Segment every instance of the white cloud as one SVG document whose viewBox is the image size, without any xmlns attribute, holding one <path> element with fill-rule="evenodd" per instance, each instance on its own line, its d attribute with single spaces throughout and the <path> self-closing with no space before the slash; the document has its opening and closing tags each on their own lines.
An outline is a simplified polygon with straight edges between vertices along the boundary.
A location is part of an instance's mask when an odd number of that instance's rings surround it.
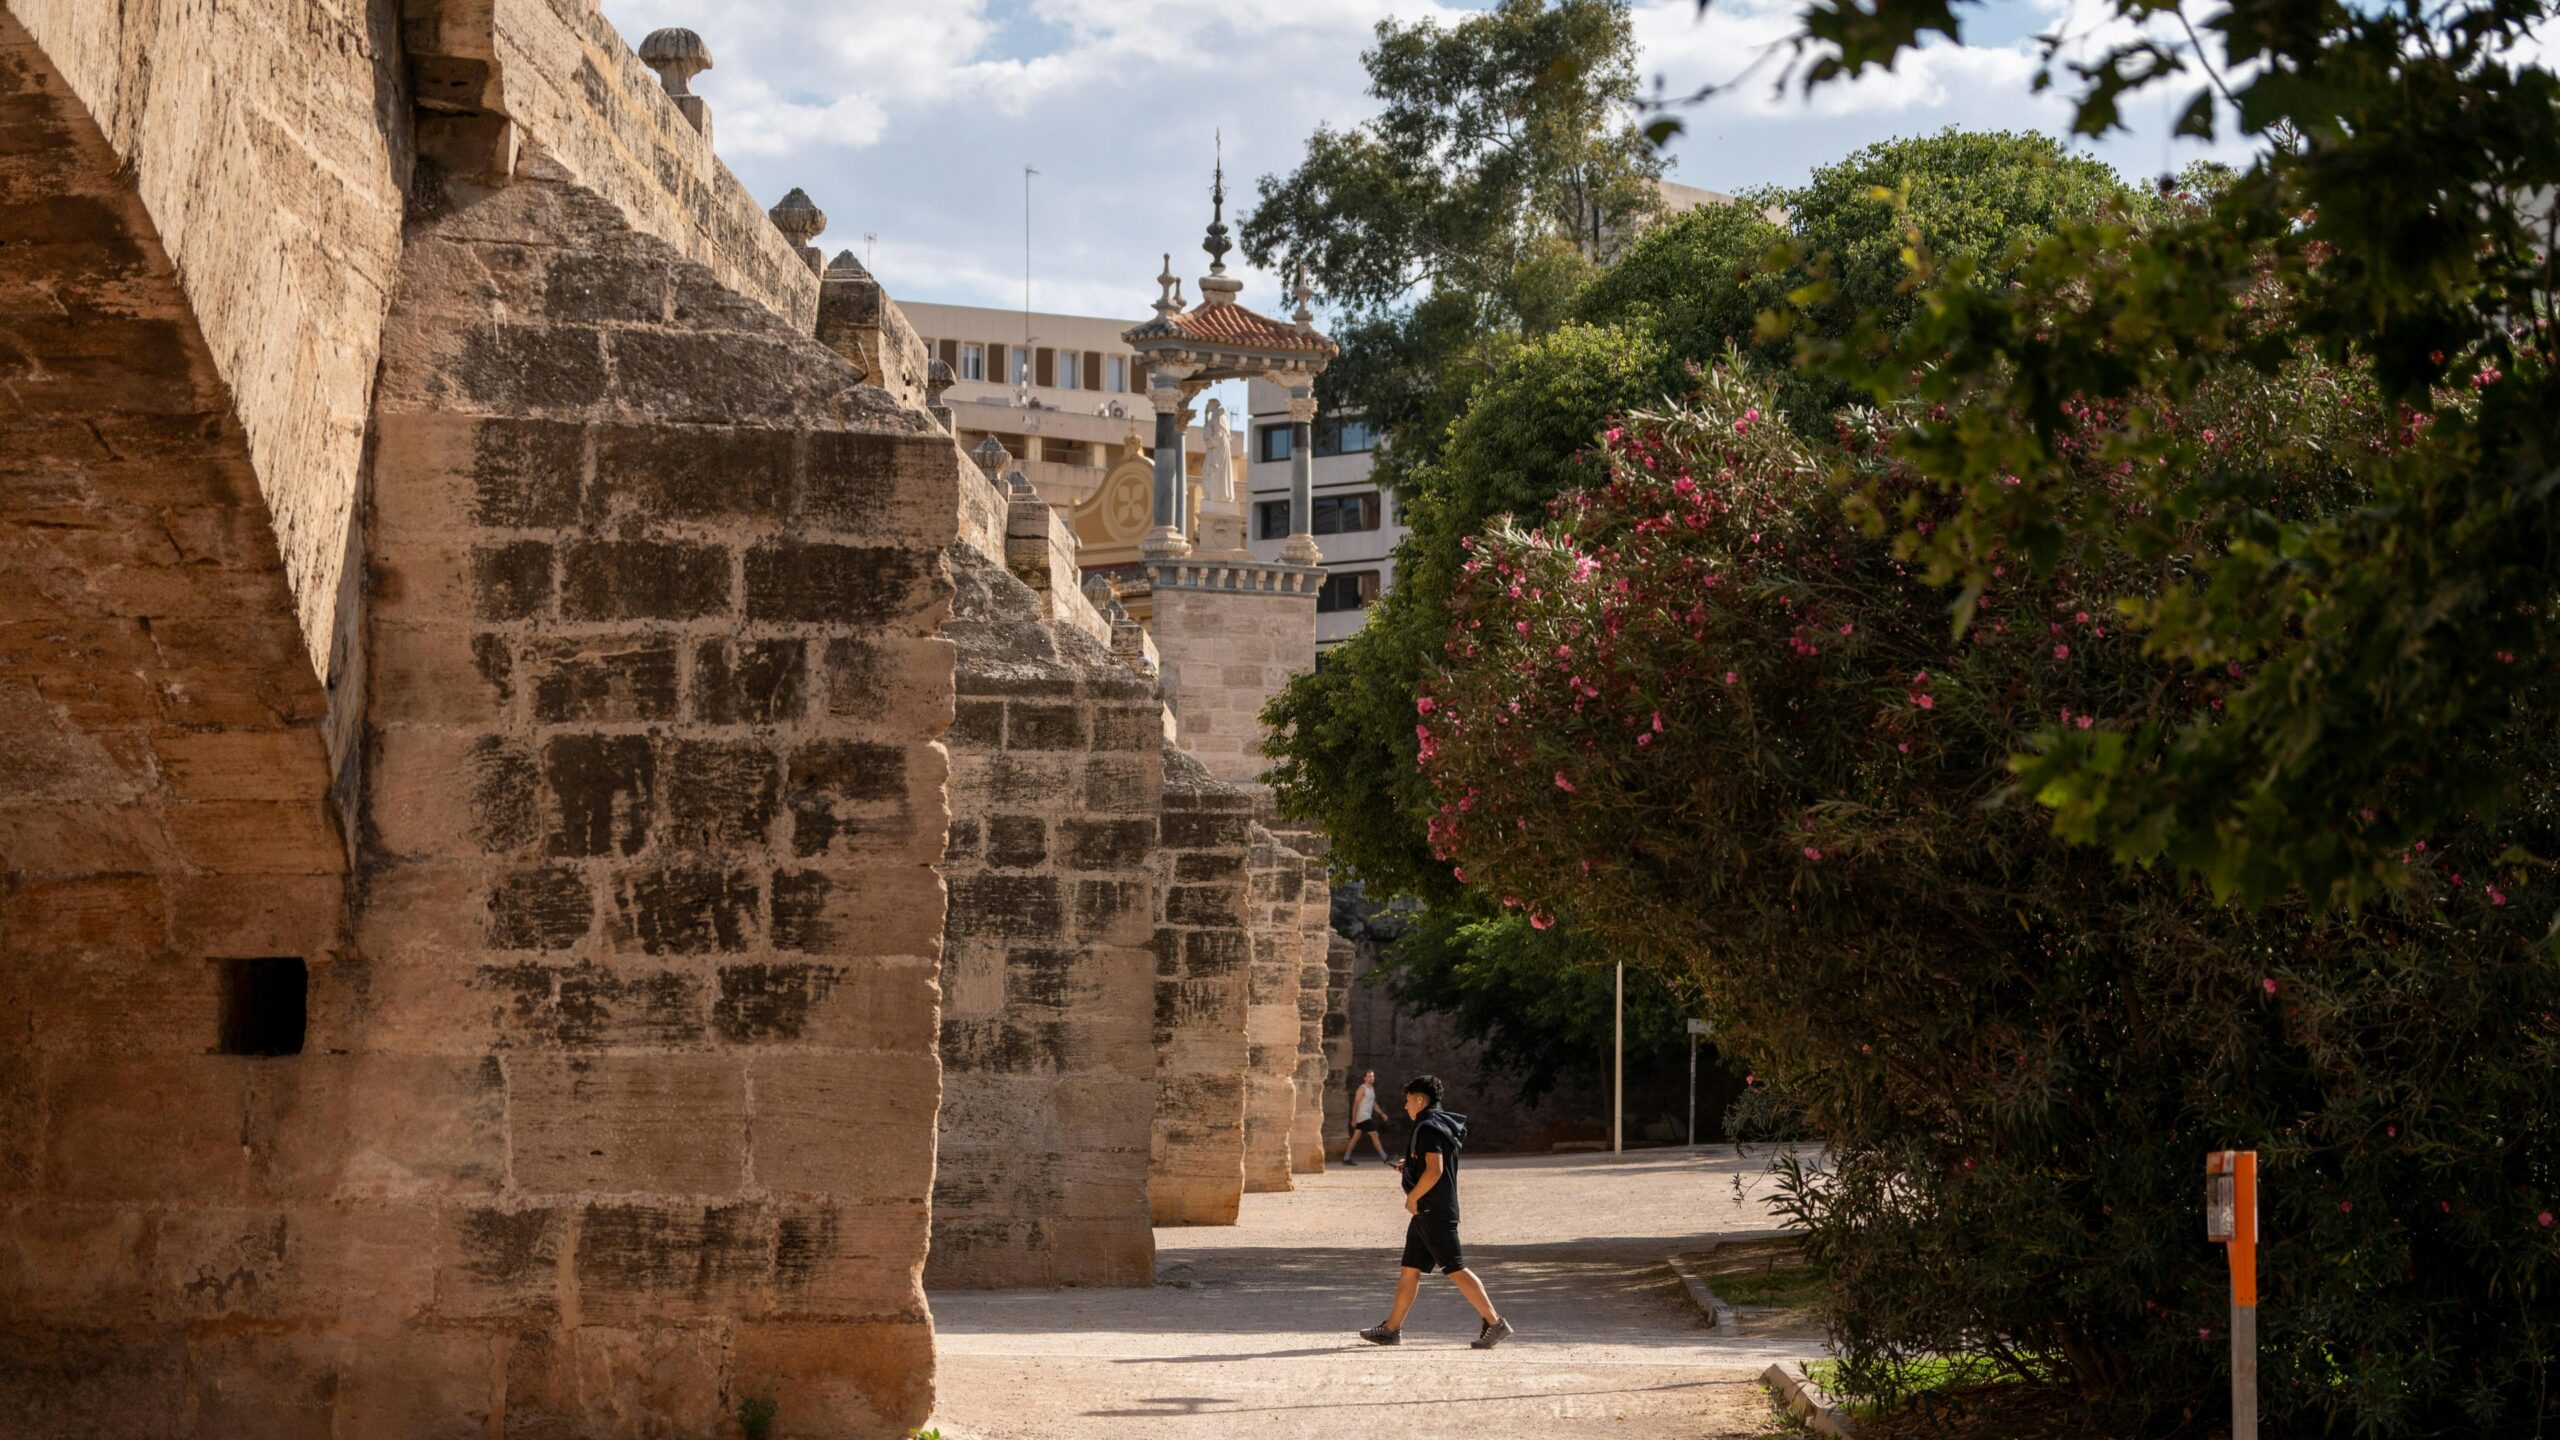
<svg viewBox="0 0 2560 1440">
<path fill-rule="evenodd" d="M 1009 306 L 1021 303 L 1024 164 L 1041 170 L 1032 190 L 1033 304 L 1042 309 L 1144 316 L 1162 251 L 1190 275 L 1202 269 L 1212 129 L 1225 132 L 1231 223 L 1250 205 L 1255 177 L 1288 169 L 1317 123 L 1352 124 L 1374 109 L 1358 59 L 1380 17 L 1450 19 L 1480 5 L 1444 0 L 1301 0 L 1279 7 L 1168 0 L 603 0 L 607 13 L 631 40 L 663 24 L 701 31 L 719 63 L 694 83 L 712 105 L 721 154 L 760 198 L 802 185 L 836 223 L 822 245 L 870 252 L 892 292 L 917 299 Z M 2061 131 L 2069 115 L 2059 98 L 2030 95 L 2038 29 L 2084 26 L 2106 11 L 2104 0 L 2001 0 L 1982 8 L 2002 42 L 1928 47 L 1861 81 L 1775 96 L 1761 77 L 1681 112 L 1690 129 L 1672 148 L 1676 179 L 1723 190 L 1794 181 L 1865 143 L 1957 125 Z M 1701 17 L 1693 0 L 1636 0 L 1643 69 L 1677 94 L 1736 76 L 1791 30 L 1792 0 L 1719 0 Z M 2180 154 L 2161 142 L 2167 103 L 2139 102 L 2147 134 L 2093 147 L 2127 174 L 2149 174 Z M 1245 270 L 1248 304 L 1285 307 L 1276 278 Z"/>
</svg>

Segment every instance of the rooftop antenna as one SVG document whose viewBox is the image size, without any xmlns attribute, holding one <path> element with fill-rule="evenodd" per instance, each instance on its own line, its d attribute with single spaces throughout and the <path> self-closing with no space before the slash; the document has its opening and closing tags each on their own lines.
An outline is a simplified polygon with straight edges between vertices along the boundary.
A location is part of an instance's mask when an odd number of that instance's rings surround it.
<svg viewBox="0 0 2560 1440">
<path fill-rule="evenodd" d="M 876 274 L 876 232 L 865 232 L 863 237 L 865 248 L 865 266 Z"/>
<path fill-rule="evenodd" d="M 1018 371 L 1018 383 L 1026 392 L 1031 381 L 1033 364 L 1032 350 L 1033 336 L 1031 328 L 1031 179 L 1041 173 L 1027 163 L 1023 166 L 1024 184 L 1024 351 Z"/>
</svg>

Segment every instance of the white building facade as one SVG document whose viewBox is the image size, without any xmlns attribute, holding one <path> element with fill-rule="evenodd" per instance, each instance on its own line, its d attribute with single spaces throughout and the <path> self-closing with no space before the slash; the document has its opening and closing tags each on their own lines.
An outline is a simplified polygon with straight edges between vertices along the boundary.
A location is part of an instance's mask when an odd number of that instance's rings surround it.
<svg viewBox="0 0 2560 1440">
<path fill-rule="evenodd" d="M 1375 437 L 1365 419 L 1320 414 L 1314 423 L 1311 531 L 1321 549 L 1326 577 L 1317 599 L 1317 655 L 1358 631 L 1369 608 L 1394 583 L 1394 549 L 1406 531 L 1396 517 L 1394 500 L 1371 480 Z M 1286 393 L 1278 386 L 1258 380 L 1248 385 L 1245 443 L 1249 548 L 1257 558 L 1278 561 L 1288 530 L 1292 461 L 1291 425 Z"/>
</svg>

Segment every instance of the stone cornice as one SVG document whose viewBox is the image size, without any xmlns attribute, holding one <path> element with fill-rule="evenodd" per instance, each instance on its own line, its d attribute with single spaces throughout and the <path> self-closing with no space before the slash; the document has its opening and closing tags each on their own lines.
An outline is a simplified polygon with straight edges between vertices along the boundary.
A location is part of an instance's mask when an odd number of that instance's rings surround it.
<svg viewBox="0 0 2560 1440">
<path fill-rule="evenodd" d="M 1312 600 L 1326 577 L 1321 566 L 1305 566 L 1238 558 L 1196 555 L 1146 561 L 1144 569 L 1150 586 L 1156 591 L 1177 590 L 1267 595 Z"/>
</svg>

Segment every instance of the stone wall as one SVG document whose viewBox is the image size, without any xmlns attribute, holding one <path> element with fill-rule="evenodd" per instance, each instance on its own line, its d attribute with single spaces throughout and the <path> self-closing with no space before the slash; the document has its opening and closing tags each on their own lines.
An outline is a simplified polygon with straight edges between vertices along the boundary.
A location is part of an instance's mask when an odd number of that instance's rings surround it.
<svg viewBox="0 0 2560 1440">
<path fill-rule="evenodd" d="M 1349 940 L 1327 927 L 1325 1007 L 1322 1028 L 1325 1071 L 1323 1086 L 1321 1131 L 1329 1156 L 1340 1156 L 1350 1141 L 1350 1102 L 1357 1083 L 1350 1023 L 1351 989 L 1359 950 Z"/>
<path fill-rule="evenodd" d="M 1246 1030 L 1253 947 L 1247 928 L 1247 869 L 1253 801 L 1247 793 L 1219 781 L 1190 756 L 1168 746 L 1162 753 L 1163 796 L 1157 866 L 1154 1043 L 1159 1067 L 1148 1196 L 1156 1225 L 1234 1224 L 1245 1181 Z"/>
<path fill-rule="evenodd" d="M 332 679 L 346 656 L 332 653 L 351 556 L 351 533 L 380 328 L 397 259 L 410 146 L 399 53 L 387 5 L 377 0 L 245 0 L 213 6 L 186 0 L 0 0 L 0 90 L 46 92 L 75 109 L 124 171 L 117 187 L 133 196 L 178 276 L 204 352 L 229 393 L 296 609 L 309 667 Z"/>
<path fill-rule="evenodd" d="M 0 12 L 0 1431 L 13 1435 L 325 1434 L 331 1405 L 356 1433 L 414 1434 L 398 1393 L 339 1367 L 427 1278 L 412 1174 L 493 1174 L 484 1073 L 476 1061 L 411 1063 L 358 1053 L 338 1017 L 366 980 L 344 937 L 345 848 L 332 806 L 321 724 L 328 701 L 306 649 L 288 569 L 214 339 L 199 326 L 129 164 L 8 12 Z M 311 358 L 294 336 L 231 333 L 224 342 L 290 366 Z M 139 94 L 106 100 L 127 135 L 141 131 Z M 288 273 L 309 262 L 308 251 L 263 229 Z M 73 19 L 111 28 L 118 17 L 65 10 L 46 14 L 57 37 Z M 309 1012 L 280 1056 L 288 1005 Z M 199 217 L 220 216 L 233 197 L 205 195 Z M 82 52 L 93 82 L 115 56 Z M 347 1374 L 333 1401 L 314 1388 Z M 318 90 L 347 79 L 322 66 Z"/>
<path fill-rule="evenodd" d="M 1293 1085 L 1296 1108 L 1292 1120 L 1290 1149 L 1292 1169 L 1297 1173 L 1322 1173 L 1327 1158 L 1325 1118 L 1329 1065 L 1325 1045 L 1331 893 L 1324 857 L 1329 851 L 1320 834 L 1302 833 L 1287 837 L 1308 861 L 1294 938 L 1300 968 L 1297 1007 L 1299 1025 Z"/>
<path fill-rule="evenodd" d="M 1298 1107 L 1295 1078 L 1300 1030 L 1299 998 L 1302 982 L 1302 942 L 1300 916 L 1308 866 L 1304 857 L 1258 823 L 1251 831 L 1250 937 L 1252 960 L 1247 1026 L 1248 1050 L 1245 1098 L 1245 1190 L 1276 1191 L 1292 1189 L 1291 1133 Z"/>
<path fill-rule="evenodd" d="M 501 189 L 422 181 L 384 351 L 372 533 L 370 772 L 359 946 L 369 973 L 341 1025 L 353 1051 L 432 1078 L 389 1111 L 405 1225 L 377 1239 L 399 1261 L 365 1286 L 400 1339 L 376 1354 L 435 1383 L 434 1414 L 501 1416 L 508 1433 L 709 1432 L 739 1395 L 770 1389 L 793 1435 L 902 1435 L 930 1409 L 933 1347 L 922 1289 L 940 1073 L 934 1046 L 945 805 L 953 646 L 933 632 L 946 613 L 960 456 L 921 414 L 896 407 L 799 326 L 734 293 L 536 155 Z"/>
<path fill-rule="evenodd" d="M 1157 810 L 1163 793 L 1157 691 L 1080 629 L 1045 620 L 1040 595 L 971 546 L 951 549 L 957 594 L 947 633 L 958 645 L 957 717 L 951 730 L 953 827 L 944 869 L 951 891 L 943 961 L 943 1103 L 928 1282 L 939 1286 L 1146 1285 L 1154 1279 L 1147 1178 L 1158 1076 L 1153 1031 Z"/>
<path fill-rule="evenodd" d="M 1256 782 L 1269 762 L 1260 754 L 1262 708 L 1291 676 L 1314 668 L 1314 590 L 1243 589 L 1176 584 L 1162 566 L 1151 569 L 1154 637 L 1159 651 L 1164 686 L 1179 726 L 1181 746 L 1218 778 L 1239 784 Z M 1263 567 L 1274 576 L 1295 575 L 1284 567 Z"/>
</svg>

